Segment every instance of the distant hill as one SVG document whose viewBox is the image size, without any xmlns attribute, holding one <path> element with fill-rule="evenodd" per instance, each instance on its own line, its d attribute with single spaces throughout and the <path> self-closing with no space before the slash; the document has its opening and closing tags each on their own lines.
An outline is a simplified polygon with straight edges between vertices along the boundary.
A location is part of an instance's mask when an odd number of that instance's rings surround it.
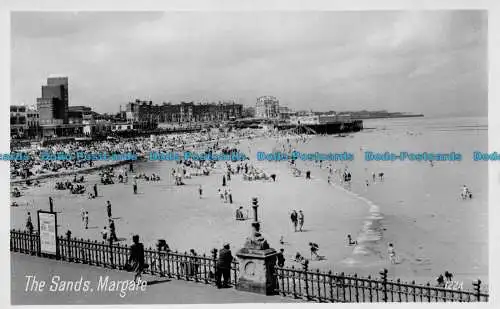
<svg viewBox="0 0 500 309">
<path fill-rule="evenodd" d="M 388 112 L 384 110 L 380 111 L 364 111 L 340 112 L 336 115 L 341 116 L 350 116 L 351 119 L 364 119 L 387 118 L 396 118 L 417 117 L 424 117 L 424 115 L 422 114 L 416 114 L 397 112 Z"/>
</svg>

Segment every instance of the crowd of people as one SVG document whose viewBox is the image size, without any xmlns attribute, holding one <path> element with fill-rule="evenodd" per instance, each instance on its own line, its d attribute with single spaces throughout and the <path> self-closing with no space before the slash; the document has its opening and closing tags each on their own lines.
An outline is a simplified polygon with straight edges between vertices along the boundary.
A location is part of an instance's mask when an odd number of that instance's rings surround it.
<svg viewBox="0 0 500 309">
<path fill-rule="evenodd" d="M 85 145 L 78 143 L 72 143 L 63 146 L 59 145 L 27 150 L 33 154 L 38 154 L 43 150 L 71 152 L 75 151 L 117 153 L 133 152 L 145 156 L 147 152 L 160 151 L 173 151 L 186 150 L 195 143 L 212 142 L 213 145 L 202 148 L 205 152 L 216 151 L 230 152 L 239 150 L 235 148 L 224 148 L 220 142 L 225 138 L 248 137 L 248 133 L 219 134 L 190 133 L 146 138 L 138 138 L 130 140 L 113 140 Z M 184 160 L 179 160 L 176 167 L 171 169 L 171 175 L 175 185 L 184 185 L 186 179 L 190 179 L 195 176 L 206 176 L 212 174 L 218 167 L 223 171 L 219 179 L 220 185 L 217 189 L 217 195 L 223 203 L 236 204 L 236 211 L 235 220 L 240 221 L 248 220 L 248 213 L 236 201 L 230 186 L 232 179 L 237 176 L 246 181 L 265 180 L 273 182 L 277 180 L 276 174 L 269 173 L 247 161 L 229 162 L 219 164 L 214 161 Z M 57 172 L 62 170 L 77 171 L 81 168 L 92 167 L 95 162 L 82 160 L 78 161 L 41 161 L 32 156 L 35 160 L 31 162 L 12 162 L 11 167 L 11 174 L 13 179 L 30 177 L 50 172 Z M 101 185 L 120 183 L 128 183 L 129 176 L 132 177 L 133 194 L 138 194 L 138 180 L 153 182 L 161 181 L 160 175 L 156 173 L 148 175 L 144 173 L 134 173 L 132 163 L 128 170 L 109 167 L 100 170 Z M 229 243 L 225 243 L 219 253 L 214 274 L 217 286 L 221 288 L 229 285 L 231 264 L 233 260 Z M 142 271 L 149 266 L 144 262 L 144 247 L 135 234 L 129 260 L 130 268 L 135 274 L 134 280 L 141 280 Z M 104 241 L 118 241 L 115 219 L 112 215 L 112 202 L 108 200 L 104 206 L 107 216 L 107 225 L 103 227 L 101 234 Z M 91 188 L 84 188 L 85 179 L 74 176 L 73 181 L 58 182 L 55 187 L 59 190 L 76 189 L 89 192 L 89 198 L 99 197 L 97 183 Z M 352 182 L 353 175 L 347 166 L 343 169 L 334 169 L 331 164 L 325 166 L 320 162 L 316 162 L 323 168 L 328 169 L 328 176 L 327 180 L 329 184 L 336 180 L 344 184 Z M 304 232 L 305 215 L 303 210 L 291 210 L 290 218 L 294 232 Z M 312 170 L 301 171 L 294 162 L 290 162 L 292 173 L 297 176 L 303 177 L 307 180 L 312 179 Z M 319 254 L 320 246 L 314 242 L 309 242 L 310 260 L 321 260 L 325 258 Z M 391 264 L 399 262 L 393 243 L 388 245 L 387 253 Z M 286 261 L 284 248 L 280 248 L 277 257 L 277 263 L 278 267 L 284 267 Z M 82 209 L 82 223 L 85 230 L 89 229 L 89 211 Z M 383 172 L 372 172 L 372 181 L 383 181 L 385 176 Z M 308 262 L 302 253 L 297 252 L 293 261 L 303 264 Z M 346 241 L 348 246 L 357 246 L 357 241 L 349 234 Z M 204 191 L 202 186 L 198 184 L 197 189 L 199 198 L 204 199 Z M 32 232 L 33 226 L 29 212 L 26 228 Z M 299 137 L 298 141 L 303 143 L 307 142 L 307 137 Z M 20 191 L 16 187 L 14 196 L 21 196 Z M 190 268 L 189 273 L 197 273 L 196 268 Z M 284 149 L 293 150 L 290 142 Z M 191 249 L 191 255 L 196 256 L 196 252 Z M 471 192 L 464 189 L 464 195 Z M 282 238 L 280 244 L 285 244 Z"/>
</svg>

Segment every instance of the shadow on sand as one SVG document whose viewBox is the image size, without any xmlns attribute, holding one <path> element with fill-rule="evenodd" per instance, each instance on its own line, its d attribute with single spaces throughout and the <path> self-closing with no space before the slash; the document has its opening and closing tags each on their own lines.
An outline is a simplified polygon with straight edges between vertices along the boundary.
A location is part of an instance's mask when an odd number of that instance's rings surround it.
<svg viewBox="0 0 500 309">
<path fill-rule="evenodd" d="M 148 286 L 164 283 L 169 282 L 172 280 L 168 279 L 153 279 L 155 280 L 147 281 L 147 286 Z"/>
</svg>

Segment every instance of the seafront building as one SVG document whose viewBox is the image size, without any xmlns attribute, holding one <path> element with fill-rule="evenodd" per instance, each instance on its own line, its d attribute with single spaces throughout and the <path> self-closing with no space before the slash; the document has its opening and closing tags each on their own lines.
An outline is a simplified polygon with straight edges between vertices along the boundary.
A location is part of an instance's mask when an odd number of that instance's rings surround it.
<svg viewBox="0 0 500 309">
<path fill-rule="evenodd" d="M 279 106 L 279 120 L 284 121 L 289 121 L 291 118 L 292 117 L 296 115 L 296 112 L 292 111 L 289 107 L 285 106 Z"/>
<path fill-rule="evenodd" d="M 47 85 L 41 86 L 42 96 L 37 99 L 37 106 L 40 116 L 40 122 L 42 126 L 50 125 L 68 124 L 68 106 L 69 102 L 68 91 L 68 77 L 56 76 L 47 78 Z"/>
<path fill-rule="evenodd" d="M 37 108 L 39 115 L 39 120 L 42 137 L 49 137 L 68 136 L 82 134 L 83 125 L 75 123 L 69 123 L 68 115 L 69 107 L 69 86 L 68 77 L 64 76 L 55 76 L 53 75 L 47 78 L 47 85 L 42 85 L 41 90 L 42 94 L 41 97 L 37 98 Z"/>
<path fill-rule="evenodd" d="M 10 124 L 11 136 L 23 137 L 27 128 L 27 107 L 23 105 L 11 105 L 10 108 Z"/>
<path fill-rule="evenodd" d="M 46 84 L 41 86 L 41 95 L 36 101 L 36 108 L 29 109 L 23 105 L 12 105 L 10 109 L 11 136 L 19 138 L 45 138 L 68 137 L 91 137 L 107 135 L 112 132 L 129 131 L 145 131 L 156 130 L 159 124 L 187 124 L 214 123 L 239 119 L 243 116 L 243 106 L 233 101 L 220 101 L 216 103 L 205 103 L 183 102 L 179 104 L 165 103 L 154 106 L 152 101 L 146 101 L 136 100 L 127 104 L 125 111 L 120 104 L 120 111 L 117 115 L 99 114 L 93 111 L 91 107 L 85 106 L 69 106 L 69 79 L 65 76 L 50 75 L 47 79 Z"/>
<path fill-rule="evenodd" d="M 279 101 L 276 97 L 272 96 L 264 96 L 257 98 L 257 100 L 255 108 L 255 116 L 258 118 L 270 119 L 274 119 L 279 118 L 280 113 L 279 106 Z"/>
<path fill-rule="evenodd" d="M 126 109 L 126 117 L 127 123 L 133 123 L 135 127 L 147 129 L 155 129 L 159 123 L 194 123 L 205 122 L 226 121 L 242 117 L 243 106 L 232 101 L 213 103 L 206 103 L 182 102 L 179 104 L 164 103 L 161 105 L 153 105 L 153 101 L 145 101 L 137 100 L 134 102 L 128 102 Z"/>
<path fill-rule="evenodd" d="M 17 105 L 10 105 L 10 125 L 11 137 L 18 138 L 34 138 L 39 136 L 40 130 L 39 115 L 38 111 L 35 106 Z"/>
</svg>

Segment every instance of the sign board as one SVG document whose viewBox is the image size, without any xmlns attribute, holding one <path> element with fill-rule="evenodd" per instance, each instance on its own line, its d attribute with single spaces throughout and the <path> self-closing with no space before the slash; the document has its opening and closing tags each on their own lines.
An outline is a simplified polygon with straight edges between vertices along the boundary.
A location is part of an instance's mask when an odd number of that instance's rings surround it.
<svg viewBox="0 0 500 309">
<path fill-rule="evenodd" d="M 40 252 L 57 256 L 57 216 L 55 212 L 38 211 L 38 223 L 40 239 Z"/>
</svg>

